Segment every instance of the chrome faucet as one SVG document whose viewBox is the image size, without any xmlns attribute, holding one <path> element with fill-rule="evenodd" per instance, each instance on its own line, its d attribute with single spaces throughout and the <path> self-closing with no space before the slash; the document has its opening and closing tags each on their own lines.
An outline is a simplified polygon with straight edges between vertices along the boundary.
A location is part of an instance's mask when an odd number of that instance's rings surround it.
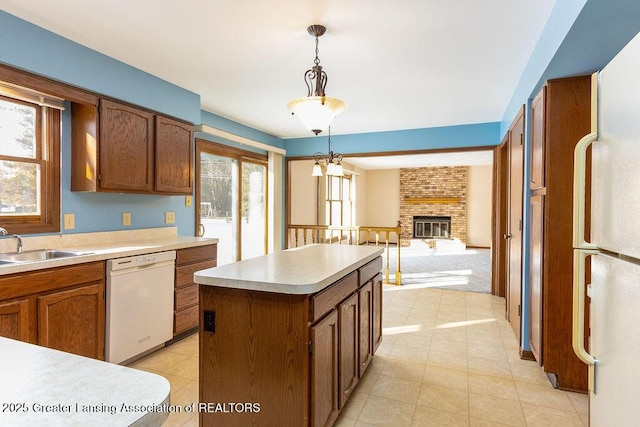
<svg viewBox="0 0 640 427">
<path fill-rule="evenodd" d="M 23 248 L 22 245 L 22 238 L 20 235 L 16 234 L 14 234 L 13 237 L 17 238 L 17 253 L 22 253 Z"/>
<path fill-rule="evenodd" d="M 22 236 L 18 235 L 19 234 L 15 234 L 11 237 L 13 237 L 17 238 L 17 253 L 22 253 L 23 247 Z M 5 236 L 9 234 L 5 228 L 0 227 L 0 236 Z"/>
</svg>

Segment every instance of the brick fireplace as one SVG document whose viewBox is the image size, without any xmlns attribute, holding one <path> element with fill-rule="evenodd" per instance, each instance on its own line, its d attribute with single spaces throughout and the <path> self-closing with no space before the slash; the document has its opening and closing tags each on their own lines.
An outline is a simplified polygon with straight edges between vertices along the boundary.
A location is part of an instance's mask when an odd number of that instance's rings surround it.
<svg viewBox="0 0 640 427">
<path fill-rule="evenodd" d="M 463 166 L 449 167 L 406 168 L 400 169 L 400 219 L 402 227 L 403 245 L 408 245 L 411 239 L 415 238 L 430 239 L 441 239 L 446 238 L 457 239 L 466 244 L 466 215 L 467 167 Z M 418 228 L 414 230 L 414 223 Z"/>
</svg>

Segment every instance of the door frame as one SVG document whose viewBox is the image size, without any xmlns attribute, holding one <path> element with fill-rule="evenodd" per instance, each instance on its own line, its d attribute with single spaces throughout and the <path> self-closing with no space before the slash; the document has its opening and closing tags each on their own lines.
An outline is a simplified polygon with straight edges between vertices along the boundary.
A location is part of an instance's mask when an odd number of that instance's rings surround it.
<svg viewBox="0 0 640 427">
<path fill-rule="evenodd" d="M 494 150 L 493 178 L 494 182 L 493 212 L 492 216 L 493 228 L 493 246 L 494 250 L 492 256 L 492 294 L 501 297 L 506 297 L 506 252 L 507 218 L 507 207 L 508 201 L 507 197 L 508 167 L 508 133 Z"/>
</svg>

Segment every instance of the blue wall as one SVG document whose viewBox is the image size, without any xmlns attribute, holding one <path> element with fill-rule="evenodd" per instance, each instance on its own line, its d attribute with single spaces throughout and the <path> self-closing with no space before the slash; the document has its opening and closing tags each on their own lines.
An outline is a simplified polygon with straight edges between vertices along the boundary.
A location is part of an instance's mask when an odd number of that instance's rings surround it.
<svg viewBox="0 0 640 427">
<path fill-rule="evenodd" d="M 341 135 L 331 135 L 332 149 L 343 154 L 383 152 L 472 147 L 497 145 L 499 143 L 500 123 L 491 123 L 473 124 L 383 132 Z M 316 152 L 327 152 L 327 135 L 322 135 L 315 137 L 288 139 L 284 141 L 288 157 L 309 156 Z"/>
<path fill-rule="evenodd" d="M 199 95 L 99 53 L 0 10 L 0 62 L 21 69 L 97 93 L 121 100 L 196 124 L 207 124 L 239 135 L 282 148 L 285 144 L 278 138 L 201 110 Z M 69 167 L 71 154 L 70 123 L 70 112 L 68 104 L 62 118 L 62 148 L 61 207 L 62 213 L 75 213 L 75 230 L 60 230 L 65 234 L 72 233 L 164 227 L 164 212 L 171 211 L 176 213 L 176 225 L 180 235 L 193 235 L 195 228 L 195 207 L 186 208 L 184 196 L 158 196 L 110 193 L 93 193 L 71 192 Z M 132 212 L 132 226 L 122 226 L 122 212 Z"/>
</svg>

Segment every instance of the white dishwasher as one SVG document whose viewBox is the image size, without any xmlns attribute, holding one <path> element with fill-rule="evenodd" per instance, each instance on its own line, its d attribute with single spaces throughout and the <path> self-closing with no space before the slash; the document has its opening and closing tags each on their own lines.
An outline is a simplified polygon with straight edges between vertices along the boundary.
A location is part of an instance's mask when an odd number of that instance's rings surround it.
<svg viewBox="0 0 640 427">
<path fill-rule="evenodd" d="M 167 341 L 173 338 L 174 276 L 176 252 L 172 251 L 161 252 L 123 258 L 107 260 L 106 325 L 106 361 L 114 363 L 121 363 L 141 354 L 162 346 Z"/>
</svg>

